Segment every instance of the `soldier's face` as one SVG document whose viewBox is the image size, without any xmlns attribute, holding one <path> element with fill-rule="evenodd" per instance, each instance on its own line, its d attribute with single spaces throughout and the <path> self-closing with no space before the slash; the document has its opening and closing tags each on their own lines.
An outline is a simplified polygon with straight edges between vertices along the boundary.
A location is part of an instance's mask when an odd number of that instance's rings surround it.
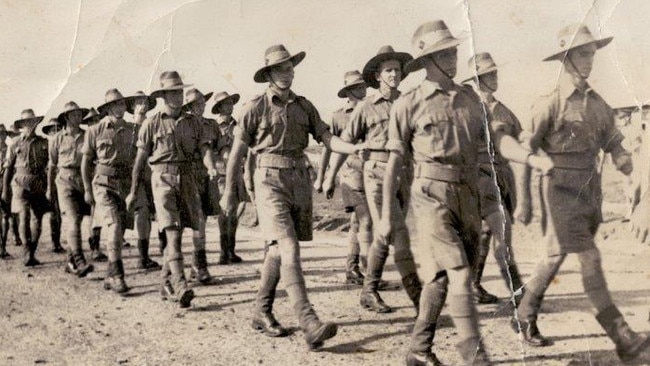
<svg viewBox="0 0 650 366">
<path fill-rule="evenodd" d="M 367 89 L 365 85 L 360 85 L 352 88 L 348 89 L 348 97 L 352 98 L 353 99 L 362 100 L 366 95 Z"/>
<path fill-rule="evenodd" d="M 77 110 L 66 114 L 66 120 L 69 125 L 73 125 L 75 126 L 79 125 L 83 117 L 82 112 Z"/>
<path fill-rule="evenodd" d="M 567 54 L 567 61 L 565 63 L 571 73 L 576 73 L 583 78 L 588 78 L 592 70 L 595 55 L 597 48 L 595 44 L 589 44 L 570 50 Z"/>
<path fill-rule="evenodd" d="M 234 107 L 232 100 L 228 99 L 227 99 L 220 104 L 218 110 L 220 114 L 229 115 L 231 115 L 233 111 Z"/>
<path fill-rule="evenodd" d="M 120 101 L 113 103 L 110 107 L 108 111 L 108 114 L 116 118 L 122 118 L 124 114 L 126 111 L 126 105 L 124 100 L 120 100 Z"/>
<path fill-rule="evenodd" d="M 383 84 L 391 88 L 398 88 L 401 81 L 402 72 L 400 62 L 396 60 L 388 60 L 380 63 L 378 70 L 375 76 L 380 85 Z"/>
<path fill-rule="evenodd" d="M 490 73 L 479 76 L 479 86 L 481 90 L 489 92 L 493 92 L 497 90 L 498 88 L 498 81 L 497 72 L 495 71 Z"/>
<path fill-rule="evenodd" d="M 200 99 L 191 104 L 191 111 L 193 115 L 197 116 L 201 116 L 204 114 L 205 108 L 205 100 L 201 99 Z"/>
<path fill-rule="evenodd" d="M 133 113 L 134 115 L 146 113 L 148 105 L 146 98 L 142 98 L 134 101 L 133 106 Z"/>
<path fill-rule="evenodd" d="M 291 61 L 285 61 L 285 62 L 276 66 L 271 68 L 268 73 L 270 79 L 275 85 L 281 89 L 288 89 L 291 87 L 294 76 L 294 69 L 293 65 Z"/>
<path fill-rule="evenodd" d="M 183 104 L 183 91 L 181 90 L 169 90 L 164 92 L 163 97 L 164 100 L 166 105 L 174 109 L 181 108 Z"/>
<path fill-rule="evenodd" d="M 454 46 L 454 48 L 447 49 L 437 52 L 432 55 L 433 60 L 440 70 L 444 72 L 450 79 L 455 77 L 457 72 L 457 50 Z"/>
</svg>

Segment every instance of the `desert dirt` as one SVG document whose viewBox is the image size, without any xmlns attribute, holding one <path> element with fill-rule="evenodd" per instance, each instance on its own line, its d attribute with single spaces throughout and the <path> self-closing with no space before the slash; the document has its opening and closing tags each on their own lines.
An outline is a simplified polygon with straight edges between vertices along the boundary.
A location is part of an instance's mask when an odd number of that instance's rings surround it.
<svg viewBox="0 0 650 366">
<path fill-rule="evenodd" d="M 95 272 L 82 280 L 63 272 L 65 256 L 51 253 L 47 223 L 37 255 L 44 265 L 33 269 L 24 269 L 19 258 L 22 248 L 9 243 L 8 248 L 14 259 L 0 262 L 0 365 L 335 365 L 403 365 L 415 312 L 400 284 L 398 274 L 390 258 L 383 277 L 391 284 L 382 294 L 384 300 L 396 310 L 389 314 L 374 314 L 359 307 L 360 287 L 345 284 L 344 268 L 347 251 L 347 220 L 338 197 L 330 201 L 315 193 L 315 240 L 301 244 L 304 271 L 311 301 L 322 320 L 333 321 L 340 325 L 338 335 L 327 342 L 320 352 L 308 352 L 285 292 L 279 290 L 275 308 L 276 317 L 295 332 L 287 338 L 267 338 L 251 329 L 249 322 L 263 254 L 262 234 L 254 227 L 241 226 L 237 248 L 245 263 L 225 266 L 216 266 L 219 250 L 217 221 L 210 219 L 207 237 L 209 268 L 218 283 L 194 288 L 197 296 L 189 310 L 180 309 L 175 303 L 162 301 L 159 295 L 159 273 L 147 273 L 136 269 L 137 251 L 134 245 L 124 251 L 127 283 L 132 289 L 125 298 L 104 290 L 101 285 L 107 264 L 97 263 Z M 619 365 L 613 345 L 593 317 L 590 304 L 583 291 L 578 260 L 570 255 L 547 294 L 539 322 L 543 334 L 551 338 L 555 344 L 545 348 L 526 347 L 509 327 L 511 309 L 506 299 L 507 292 L 494 260 L 490 257 L 483 280 L 484 286 L 503 300 L 499 305 L 479 306 L 481 331 L 491 358 L 497 365 Z M 650 287 L 650 248 L 634 241 L 621 219 L 625 211 L 622 176 L 606 165 L 604 176 L 604 218 L 598 237 L 609 287 L 615 302 L 635 330 L 650 332 L 649 311 Z M 535 221 L 527 227 L 517 224 L 514 229 L 514 245 L 517 261 L 526 280 L 543 253 L 539 223 Z M 460 365 L 460 359 L 454 347 L 458 336 L 445 308 L 436 336 L 434 351 L 445 364 Z M 183 243 L 187 266 L 191 253 L 191 235 L 186 229 Z M 156 238 L 152 238 L 153 259 L 161 262 Z M 128 231 L 127 240 L 135 245 L 134 233 Z M 249 224 L 251 211 L 247 209 L 245 220 Z"/>
</svg>

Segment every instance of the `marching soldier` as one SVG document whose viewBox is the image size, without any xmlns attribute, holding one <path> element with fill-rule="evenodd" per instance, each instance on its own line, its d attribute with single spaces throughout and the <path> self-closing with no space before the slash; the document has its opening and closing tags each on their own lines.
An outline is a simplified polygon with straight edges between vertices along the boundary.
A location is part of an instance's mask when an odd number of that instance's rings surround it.
<svg viewBox="0 0 650 366">
<path fill-rule="evenodd" d="M 217 121 L 220 132 L 220 138 L 216 145 L 215 151 L 217 164 L 219 192 L 225 192 L 226 168 L 227 161 L 232 147 L 234 137 L 234 129 L 237 122 L 232 116 L 234 106 L 240 99 L 240 94 L 234 94 L 230 95 L 226 92 L 221 92 L 215 95 L 215 103 L 212 109 L 212 113 L 217 115 Z M 236 234 L 238 223 L 238 213 L 227 215 L 222 211 L 218 218 L 220 232 L 221 254 L 218 264 L 240 263 L 242 260 L 239 256 L 235 254 Z M 235 194 L 236 199 L 235 204 L 237 207 L 248 199 L 243 179 L 239 179 L 236 183 Z M 247 159 L 255 159 L 253 157 Z"/>
<path fill-rule="evenodd" d="M 139 255 L 138 268 L 148 270 L 160 270 L 161 266 L 149 257 L 149 253 L 152 211 L 155 211 L 154 207 L 151 183 L 151 171 L 148 165 L 145 165 L 143 171 L 143 180 L 138 191 L 134 211 L 134 222 L 138 239 L 137 247 Z M 156 100 L 145 95 L 142 91 L 138 91 L 132 96 L 125 98 L 126 108 L 127 112 L 133 115 L 133 124 L 135 124 L 135 133 L 137 134 L 142 124 L 146 118 L 146 113 L 156 107 Z M 132 153 L 133 161 L 135 160 L 137 149 L 133 149 Z"/>
<path fill-rule="evenodd" d="M 55 253 L 64 253 L 67 251 L 60 245 L 62 218 L 56 191 L 56 186 L 53 186 L 50 198 L 50 202 L 51 209 L 49 217 L 50 231 L 50 236 L 52 241 L 53 247 L 52 251 Z M 57 118 L 52 118 L 47 122 L 39 124 L 37 128 L 37 134 L 44 136 L 50 142 L 56 134 L 62 130 L 63 126 Z M 49 164 L 48 166 L 48 174 L 49 172 Z"/>
<path fill-rule="evenodd" d="M 517 265 L 514 260 L 514 252 L 512 248 L 512 217 L 516 204 L 516 198 L 514 174 L 508 162 L 495 147 L 503 141 L 495 142 L 496 135 L 488 139 L 494 143 L 487 145 L 488 138 L 479 148 L 478 157 L 479 171 L 477 184 L 479 191 L 481 217 L 484 223 L 479 245 L 472 268 L 473 272 L 472 284 L 475 298 L 479 304 L 497 303 L 498 298 L 485 290 L 480 283 L 493 236 L 495 240 L 494 254 L 507 287 L 511 291 L 512 300 L 520 301 L 523 286 Z M 491 120 L 499 124 L 498 138 L 509 139 L 511 143 L 517 142 L 522 127 L 514 113 L 493 96 L 498 88 L 497 66 L 489 53 L 478 53 L 469 59 L 469 65 L 474 71 L 474 77 L 465 81 L 473 80 L 479 95 Z"/>
<path fill-rule="evenodd" d="M 586 82 L 591 73 L 596 51 L 610 43 L 613 38 L 595 39 L 585 25 L 575 24 L 561 29 L 558 35 L 560 50 L 543 61 L 559 60 L 562 64 L 562 73 L 554 90 L 548 95 L 541 97 L 533 108 L 533 118 L 522 134 L 522 142 L 533 152 L 542 151 L 548 155 L 555 165 L 553 174 L 542 177 L 543 226 L 547 255 L 536 267 L 512 323 L 515 330 L 522 333 L 524 341 L 531 346 L 546 346 L 551 344 L 550 340 L 542 336 L 537 326 L 537 319 L 545 292 L 567 255 L 575 252 L 580 262 L 584 290 L 597 312 L 596 318 L 616 347 L 617 356 L 624 362 L 633 360 L 650 345 L 648 336 L 636 333 L 631 329 L 614 303 L 608 290 L 601 262 L 601 256 L 594 239 L 599 225 L 602 220 L 601 211 L 602 198 L 600 174 L 597 168 L 597 156 L 601 150 L 610 154 L 615 167 L 624 174 L 629 175 L 633 169 L 630 153 L 621 146 L 623 137 L 615 126 L 613 111 L 607 104 Z M 526 191 L 521 207 L 523 219 L 528 222 L 531 208 L 530 191 Z"/>
<path fill-rule="evenodd" d="M 122 247 L 124 231 L 133 227 L 133 217 L 126 209 L 125 199 L 128 192 L 130 180 L 130 168 L 133 162 L 132 152 L 135 147 L 135 125 L 127 123 L 123 118 L 126 108 L 125 97 L 116 89 L 111 89 L 106 92 L 105 103 L 97 108 L 99 113 L 107 115 L 99 123 L 88 128 L 85 134 L 82 163 L 81 167 L 84 187 L 84 199 L 90 205 L 94 205 L 94 225 L 102 227 L 107 237 L 108 259 L 107 275 L 104 281 L 104 288 L 120 294 L 126 293 L 129 289 L 124 280 L 124 269 L 122 257 Z M 94 176 L 92 174 L 92 162 L 95 161 Z"/>
<path fill-rule="evenodd" d="M 80 127 L 83 119 L 88 113 L 88 109 L 79 107 L 76 103 L 71 101 L 65 104 L 64 111 L 57 117 L 57 123 L 65 128 L 52 136 L 49 142 L 48 187 L 46 194 L 48 201 L 57 203 L 60 208 L 61 218 L 67 234 L 68 252 L 68 261 L 66 267 L 67 272 L 83 277 L 94 270 L 94 266 L 87 263 L 82 250 L 81 231 L 81 226 L 84 216 L 90 215 L 91 208 L 84 200 L 83 180 L 81 174 L 82 151 L 85 133 Z M 47 129 L 43 126 L 43 132 L 47 134 Z"/>
<path fill-rule="evenodd" d="M 388 122 L 390 110 L 394 102 L 400 95 L 398 88 L 401 82 L 408 74 L 404 69 L 405 64 L 413 58 L 407 53 L 394 51 L 391 46 L 384 46 L 379 49 L 378 53 L 367 62 L 363 70 L 363 78 L 366 84 L 377 91 L 357 105 L 351 114 L 349 123 L 341 134 L 342 140 L 352 142 L 362 140 L 367 143 L 370 151 L 369 159 L 363 167 L 364 188 L 373 225 L 380 222 L 382 210 L 382 195 L 384 175 L 389 154 L 385 147 L 388 137 Z M 375 236 L 368 253 L 368 266 L 359 303 L 365 308 L 378 313 L 387 313 L 392 311 L 379 295 L 378 288 L 389 252 L 389 243 L 394 245 L 394 260 L 401 277 L 404 288 L 417 311 L 421 292 L 421 287 L 410 247 L 410 240 L 405 220 L 410 198 L 409 185 L 412 180 L 412 172 L 409 159 L 403 170 L 394 172 L 400 177 L 398 189 L 394 192 L 398 198 L 390 209 L 390 218 L 394 225 L 393 234 L 389 237 Z M 334 155 L 332 173 L 328 178 L 328 187 L 333 187 L 333 177 L 341 166 L 344 155 Z"/>
<path fill-rule="evenodd" d="M 47 140 L 35 134 L 35 128 L 42 120 L 44 116 L 36 116 L 31 108 L 21 112 L 21 119 L 14 122 L 14 129 L 19 130 L 20 134 L 8 150 L 7 159 L 5 163 L 5 173 L 3 179 L 2 201 L 7 204 L 10 188 L 12 193 L 11 210 L 18 215 L 18 222 L 21 241 L 25 244 L 24 255 L 24 265 L 28 267 L 39 265 L 40 263 L 35 256 L 41 232 L 42 217 L 50 209 L 45 194 L 47 184 L 46 169 L 48 158 Z"/>
<path fill-rule="evenodd" d="M 202 161 L 201 151 L 197 151 L 192 161 L 195 166 L 196 182 L 197 187 L 201 200 L 202 214 L 198 224 L 198 229 L 194 230 L 192 236 L 194 250 L 193 255 L 190 277 L 202 284 L 209 284 L 212 279 L 208 269 L 206 250 L 206 221 L 208 216 L 219 216 L 221 211 L 219 205 L 218 187 L 216 179 L 211 179 L 208 174 L 208 170 L 205 166 Z M 212 97 L 213 93 L 203 94 L 194 87 L 186 92 L 186 103 L 183 107 L 183 111 L 192 115 L 198 120 L 204 137 L 210 139 L 209 146 L 215 146 L 220 139 L 220 134 L 216 120 L 205 118 L 203 115 L 205 111 L 206 101 Z"/>
<path fill-rule="evenodd" d="M 168 71 L 160 75 L 160 88 L 151 94 L 151 98 L 162 98 L 164 102 L 163 110 L 147 118 L 140 129 L 137 146 L 138 152 L 133 169 L 130 193 L 127 199 L 127 208 L 133 209 L 144 166 L 148 160 L 152 170 L 152 185 L 158 225 L 165 230 L 168 244 L 165 250 L 165 264 L 171 272 L 171 281 L 168 276 L 168 272 L 163 267 L 161 292 L 166 299 L 175 296 L 181 308 L 189 307 L 194 296 L 193 290 L 189 288 L 184 274 L 183 259 L 181 248 L 181 235 L 184 227 L 189 227 L 193 230 L 199 230 L 203 217 L 198 185 L 196 179 L 195 156 L 201 155 L 209 177 L 213 178 L 216 176 L 210 143 L 215 137 L 206 135 L 199 119 L 183 112 L 183 89 L 189 85 L 184 85 L 177 71 Z"/>
<path fill-rule="evenodd" d="M 350 284 L 363 285 L 364 276 L 358 267 L 362 250 L 365 258 L 372 241 L 372 224 L 363 186 L 363 163 L 357 156 L 349 156 L 346 161 L 346 167 L 340 183 L 342 197 L 346 212 L 350 212 L 349 250 L 346 263 L 346 282 Z M 358 103 L 365 98 L 367 86 L 360 72 L 354 69 L 345 73 L 344 78 L 344 86 L 337 94 L 339 98 L 347 98 L 347 102 L 342 108 L 335 111 L 332 117 L 331 130 L 333 135 L 340 136 L 348 124 L 352 112 Z M 330 161 L 331 151 L 324 149 L 320 161 L 317 178 L 314 185 L 317 192 L 323 191 L 323 178 Z M 332 198 L 334 187 L 334 175 L 330 173 L 325 188 L 327 198 Z M 363 259 L 364 270 L 368 263 Z"/>
<path fill-rule="evenodd" d="M 11 257 L 6 250 L 6 246 L 11 222 L 11 211 L 10 207 L 2 202 L 0 209 L 0 259 L 6 259 Z M 8 131 L 4 124 L 0 124 L 0 181 L 1 181 L 5 171 L 4 167 L 8 149 L 7 138 L 15 136 L 12 130 Z M 0 191 L 2 188 L 0 184 Z"/>
<path fill-rule="evenodd" d="M 235 192 L 241 171 L 241 162 L 246 153 L 247 147 L 251 147 L 257 160 L 255 171 L 255 194 L 261 230 L 268 240 L 266 253 L 261 271 L 261 285 L 258 291 L 252 326 L 264 334 L 271 337 L 286 336 L 288 333 L 273 316 L 272 309 L 277 284 L 282 276 L 288 294 L 308 346 L 312 350 L 320 349 L 324 341 L 335 336 L 338 328 L 336 324 L 321 322 L 309 302 L 301 268 L 300 253 L 298 241 L 312 241 L 312 207 L 311 184 L 304 150 L 308 145 L 308 133 L 332 150 L 344 153 L 356 153 L 360 148 L 344 142 L 330 134 L 314 106 L 306 98 L 296 95 L 291 89 L 294 77 L 294 69 L 305 57 L 304 51 L 293 55 L 282 45 L 274 45 L 267 49 L 265 55 L 265 65 L 254 74 L 254 82 L 270 84 L 266 92 L 244 105 L 242 112 L 234 133 L 234 141 L 227 166 L 226 185 L 222 200 L 222 206 L 227 216 L 235 211 Z"/>
</svg>

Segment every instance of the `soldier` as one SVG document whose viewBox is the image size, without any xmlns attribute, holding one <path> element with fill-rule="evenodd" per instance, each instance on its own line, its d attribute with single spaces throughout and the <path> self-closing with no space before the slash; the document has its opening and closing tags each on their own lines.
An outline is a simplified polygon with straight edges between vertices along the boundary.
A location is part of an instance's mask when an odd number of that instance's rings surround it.
<svg viewBox="0 0 650 366">
<path fill-rule="evenodd" d="M 298 318 L 308 346 L 311 350 L 319 349 L 324 341 L 336 335 L 337 324 L 320 322 L 308 299 L 306 287 L 302 273 L 298 241 L 312 241 L 312 207 L 311 184 L 304 150 L 308 145 L 308 133 L 332 150 L 344 153 L 356 153 L 360 148 L 342 141 L 328 132 L 316 109 L 306 98 L 296 95 L 291 89 L 294 76 L 294 67 L 304 59 L 306 53 L 290 54 L 283 45 L 274 45 L 267 49 L 265 55 L 265 65 L 256 72 L 253 79 L 258 83 L 270 83 L 264 94 L 256 97 L 244 106 L 234 133 L 234 141 L 227 166 L 226 185 L 221 203 L 226 215 L 232 214 L 235 209 L 235 189 L 241 170 L 240 164 L 248 146 L 252 148 L 257 160 L 255 171 L 255 193 L 261 230 L 267 236 L 266 253 L 261 270 L 261 285 L 258 291 L 252 323 L 253 327 L 269 337 L 285 336 L 289 333 L 273 316 L 272 309 L 277 284 L 282 276 L 291 303 Z"/>
<path fill-rule="evenodd" d="M 6 246 L 11 220 L 11 208 L 3 203 L 0 208 L 0 259 L 6 259 L 11 257 L 6 250 Z M 8 132 L 4 124 L 0 124 L 0 180 L 1 182 L 4 172 L 4 167 L 8 149 L 7 138 L 12 137 L 16 135 L 11 128 Z"/>
<path fill-rule="evenodd" d="M 85 192 L 84 197 L 89 206 L 95 205 L 94 220 L 96 226 L 101 226 L 107 235 L 108 261 L 107 274 L 104 281 L 104 288 L 120 294 L 126 293 L 129 289 L 124 280 L 124 269 L 122 257 L 122 247 L 124 231 L 133 227 L 133 217 L 126 209 L 125 199 L 128 193 L 130 174 L 130 168 L 133 162 L 132 152 L 135 147 L 135 125 L 127 123 L 123 118 L 126 108 L 125 97 L 116 89 L 111 89 L 106 92 L 105 103 L 97 108 L 99 112 L 107 115 L 99 123 L 88 128 L 85 135 L 82 163 L 82 175 Z M 91 174 L 92 161 L 96 161 L 93 178 Z"/>
<path fill-rule="evenodd" d="M 404 65 L 413 58 L 407 53 L 395 52 L 391 46 L 384 46 L 364 65 L 363 78 L 368 86 L 378 90 L 356 106 L 350 117 L 350 121 L 340 136 L 344 141 L 355 142 L 361 140 L 366 141 L 370 150 L 369 161 L 363 165 L 364 190 L 373 224 L 379 223 L 382 211 L 382 186 L 389 153 L 386 149 L 389 113 L 393 103 L 400 96 L 399 83 L 409 74 L 404 71 Z M 379 284 L 389 252 L 389 243 L 394 245 L 394 261 L 402 279 L 403 285 L 417 312 L 421 290 L 421 286 L 410 247 L 410 240 L 405 220 L 410 198 L 409 185 L 412 179 L 412 171 L 409 159 L 402 170 L 394 173 L 400 177 L 398 189 L 394 192 L 398 198 L 390 209 L 390 217 L 395 226 L 391 237 L 374 237 L 368 253 L 368 266 L 359 303 L 365 308 L 378 313 L 387 313 L 393 310 L 384 303 L 378 292 Z M 328 187 L 333 187 L 333 177 L 341 166 L 343 155 L 334 155 Z"/>
<path fill-rule="evenodd" d="M 24 255 L 24 265 L 29 267 L 41 264 L 35 257 L 41 230 L 42 217 L 50 209 L 45 194 L 47 184 L 46 169 L 48 158 L 47 140 L 35 134 L 35 128 L 42 120 L 44 116 L 35 116 L 33 110 L 28 109 L 21 112 L 21 119 L 14 122 L 14 128 L 20 131 L 20 135 L 8 150 L 3 181 L 2 200 L 7 205 L 10 183 L 12 195 L 11 210 L 18 215 L 18 222 L 21 241 L 25 244 Z"/>
<path fill-rule="evenodd" d="M 360 255 L 362 249 L 364 260 L 372 241 L 372 224 L 363 187 L 363 163 L 357 156 L 351 156 L 346 159 L 346 168 L 340 183 L 345 211 L 350 213 L 349 251 L 346 262 L 346 282 L 350 284 L 363 285 L 364 277 L 359 268 Z M 333 113 L 331 125 L 331 131 L 333 135 L 340 136 L 348 124 L 352 112 L 358 103 L 365 98 L 367 86 L 360 72 L 355 70 L 344 73 L 344 86 L 337 94 L 339 98 L 347 98 L 346 104 Z M 323 179 L 330 160 L 331 152 L 325 148 L 322 154 L 314 187 L 318 193 L 323 191 Z M 334 191 L 334 175 L 330 173 L 325 188 L 327 199 L 331 198 Z M 367 262 L 363 260 L 365 269 Z"/>
<path fill-rule="evenodd" d="M 94 270 L 94 266 L 87 263 L 83 253 L 81 241 L 81 226 L 84 216 L 90 215 L 91 208 L 84 200 L 84 191 L 81 173 L 82 151 L 85 133 L 80 127 L 80 123 L 88 113 L 89 109 L 79 107 L 75 102 L 71 101 L 64 106 L 64 111 L 57 117 L 57 123 L 65 128 L 52 136 L 49 142 L 48 187 L 46 195 L 49 202 L 58 202 L 63 223 L 67 233 L 68 253 L 68 261 L 66 267 L 66 272 L 83 277 Z M 43 131 L 46 135 L 49 131 L 44 126 Z"/>
<path fill-rule="evenodd" d="M 201 151 L 197 150 L 193 158 L 193 164 L 195 165 L 196 183 L 201 200 L 202 214 L 198 223 L 198 229 L 194 230 L 192 236 L 194 250 L 193 255 L 190 277 L 202 284 L 209 284 L 212 279 L 208 270 L 208 266 L 206 252 L 206 224 L 207 216 L 219 216 L 220 212 L 217 180 L 209 177 L 208 170 L 202 161 Z M 204 137 L 209 139 L 210 146 L 214 146 L 218 143 L 220 135 L 216 120 L 203 117 L 205 110 L 206 101 L 212 97 L 213 93 L 209 93 L 205 95 L 193 87 L 186 92 L 186 103 L 183 107 L 183 112 L 193 115 L 198 121 Z"/>
<path fill-rule="evenodd" d="M 143 171 L 143 180 L 138 192 L 134 210 L 134 222 L 138 239 L 137 247 L 139 255 L 138 268 L 148 270 L 160 270 L 161 266 L 149 257 L 149 252 L 151 229 L 151 222 L 152 214 L 155 210 L 154 207 L 151 183 L 151 171 L 148 165 L 145 164 Z M 145 95 L 142 91 L 138 91 L 132 96 L 125 98 L 126 110 L 134 116 L 133 123 L 135 126 L 136 136 L 146 116 L 146 113 L 156 107 L 156 100 Z M 132 153 L 133 161 L 135 160 L 137 149 L 133 149 Z"/>
<path fill-rule="evenodd" d="M 50 229 L 50 234 L 53 245 L 52 251 L 55 253 L 64 253 L 67 251 L 60 245 L 61 229 L 62 222 L 61 217 L 61 213 L 56 191 L 56 186 L 53 186 L 50 198 L 50 202 L 51 209 L 49 217 Z M 51 118 L 48 122 L 39 124 L 37 128 L 37 134 L 44 137 L 50 142 L 55 135 L 64 128 L 57 118 Z"/>
<path fill-rule="evenodd" d="M 168 244 L 165 250 L 165 264 L 171 272 L 171 282 L 167 272 L 164 268 L 161 294 L 170 299 L 174 294 L 181 308 L 189 307 L 194 296 L 193 290 L 188 287 L 184 274 L 181 238 L 183 227 L 189 227 L 193 230 L 199 230 L 202 218 L 199 190 L 196 180 L 195 156 L 201 155 L 209 177 L 216 177 L 210 144 L 214 137 L 206 135 L 198 119 L 182 111 L 183 103 L 183 89 L 189 85 L 184 85 L 177 71 L 168 71 L 160 75 L 160 89 L 151 93 L 151 98 L 162 98 L 164 102 L 163 110 L 147 118 L 141 127 L 138 138 L 138 151 L 132 175 L 131 189 L 127 201 L 127 207 L 132 210 L 141 179 L 141 173 L 148 158 L 152 171 L 152 184 L 158 224 L 165 230 Z"/>
<path fill-rule="evenodd" d="M 412 43 L 421 51 L 417 58 L 407 64 L 404 71 L 409 73 L 425 68 L 426 78 L 421 84 L 398 99 L 392 109 L 389 124 L 387 148 L 390 152 L 385 175 L 383 190 L 382 220 L 378 225 L 377 235 L 385 237 L 392 233 L 392 226 L 401 224 L 394 221 L 390 215 L 403 165 L 411 155 L 414 162 L 413 205 L 419 239 L 416 253 L 423 285 L 418 317 L 414 325 L 411 344 L 406 365 L 441 365 L 431 349 L 437 321 L 447 297 L 447 288 L 450 287 L 449 310 L 462 341 L 456 345 L 466 365 L 491 365 L 480 339 L 477 312 L 472 299 L 470 265 L 477 245 L 480 226 L 477 191 L 477 160 L 479 146 L 485 144 L 484 123 L 486 116 L 480 99 L 471 88 L 457 85 L 453 81 L 457 68 L 457 47 L 462 41 L 453 36 L 442 20 L 424 23 L 415 32 Z M 507 156 L 536 164 L 544 158 L 528 157 L 528 152 L 519 146 L 514 139 L 498 138 L 499 125 L 491 122 L 490 126 L 501 144 L 502 155 L 506 156 L 504 143 L 510 142 Z"/>
<path fill-rule="evenodd" d="M 622 144 L 623 147 L 632 154 L 633 164 L 638 160 L 642 144 L 642 138 L 643 132 L 641 127 L 632 123 L 632 114 L 640 109 L 635 106 L 627 106 L 613 109 L 617 126 L 624 137 Z M 628 222 L 640 198 L 640 184 L 639 175 L 636 168 L 631 175 L 627 177 L 626 186 L 624 190 L 626 198 L 627 211 L 623 221 Z"/>
<path fill-rule="evenodd" d="M 602 198 L 600 173 L 597 168 L 597 157 L 600 150 L 610 154 L 615 167 L 624 174 L 629 175 L 633 169 L 630 153 L 621 146 L 623 137 L 615 126 L 613 111 L 607 104 L 588 84 L 587 79 L 591 73 L 596 51 L 610 43 L 613 38 L 595 39 L 585 25 L 573 24 L 561 29 L 559 33 L 559 51 L 543 61 L 559 60 L 562 64 L 562 72 L 555 88 L 550 94 L 539 99 L 533 108 L 532 120 L 522 133 L 522 142 L 533 152 L 542 151 L 548 155 L 555 165 L 554 174 L 543 176 L 541 189 L 543 204 L 542 219 L 547 255 L 536 267 L 512 323 L 514 330 L 522 333 L 525 342 L 532 346 L 548 346 L 552 342 L 541 335 L 537 327 L 537 318 L 545 292 L 568 253 L 576 253 L 580 262 L 584 289 L 596 310 L 596 318 L 616 346 L 617 355 L 624 362 L 635 358 L 650 345 L 650 339 L 645 335 L 635 333 L 629 326 L 611 298 L 603 272 L 600 253 L 595 243 L 594 238 L 602 218 L 601 213 Z M 531 210 L 530 191 L 526 191 L 521 207 L 523 219 L 529 219 Z"/>
<path fill-rule="evenodd" d="M 224 91 L 215 95 L 215 103 L 212 109 L 212 113 L 217 115 L 217 121 L 221 137 L 217 143 L 215 148 L 217 168 L 219 174 L 218 183 L 220 192 L 225 192 L 226 168 L 227 160 L 231 150 L 234 138 L 234 129 L 237 122 L 232 116 L 234 106 L 240 99 L 240 94 L 234 94 L 230 95 Z M 240 263 L 243 260 L 235 254 L 236 234 L 239 215 L 235 213 L 227 216 L 222 212 L 218 217 L 220 233 L 221 253 L 218 264 Z M 236 181 L 235 196 L 235 206 L 247 200 L 246 190 L 243 179 Z M 249 157 L 247 160 L 255 159 Z"/>
<path fill-rule="evenodd" d="M 495 136 L 490 137 L 491 144 L 484 143 L 479 148 L 478 162 L 479 166 L 478 183 L 481 215 L 483 225 L 478 252 L 472 265 L 473 275 L 473 290 L 476 301 L 480 304 L 496 303 L 499 299 L 485 290 L 480 283 L 490 247 L 492 236 L 494 234 L 494 255 L 499 266 L 500 272 L 511 294 L 512 299 L 518 303 L 522 294 L 523 286 L 512 248 L 512 217 L 516 204 L 516 198 L 514 174 L 508 162 L 495 147 Z M 489 53 L 476 53 L 469 61 L 469 67 L 474 70 L 474 77 L 464 81 L 473 80 L 477 91 L 491 120 L 499 123 L 499 138 L 503 139 L 506 136 L 513 141 L 517 141 L 521 130 L 520 122 L 514 114 L 503 104 L 493 96 L 498 88 L 497 66 Z"/>
<path fill-rule="evenodd" d="M 90 228 L 90 235 L 88 239 L 89 246 L 91 250 L 90 258 L 96 262 L 104 262 L 108 261 L 108 257 L 100 250 L 101 230 L 101 226 L 96 226 L 95 221 L 95 208 L 94 204 L 91 208 L 91 216 L 92 218 Z M 86 118 L 82 122 L 80 126 L 82 129 L 86 129 L 98 123 L 104 116 L 104 115 L 98 113 L 95 108 L 91 108 Z M 93 162 L 93 167 L 90 173 L 94 177 L 94 166 L 95 162 Z"/>
</svg>

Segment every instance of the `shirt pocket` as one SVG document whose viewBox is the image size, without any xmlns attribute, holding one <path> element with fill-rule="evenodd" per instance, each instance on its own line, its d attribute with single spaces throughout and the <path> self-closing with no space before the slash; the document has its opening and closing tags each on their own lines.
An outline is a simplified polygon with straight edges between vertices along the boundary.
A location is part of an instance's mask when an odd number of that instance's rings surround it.
<svg viewBox="0 0 650 366">
<path fill-rule="evenodd" d="M 97 151 L 97 157 L 100 159 L 107 159 L 114 156 L 115 152 L 113 140 L 108 138 L 103 138 L 96 141 Z"/>
<path fill-rule="evenodd" d="M 557 150 L 553 152 L 571 153 L 592 151 L 596 149 L 595 130 L 591 127 L 589 122 L 585 121 L 583 114 L 579 111 L 568 111 L 560 115 L 557 125 L 549 140 L 551 146 Z"/>
<path fill-rule="evenodd" d="M 388 139 L 388 118 L 377 116 L 375 116 L 368 119 L 368 128 L 366 140 L 370 143 L 370 149 L 377 150 L 384 150 L 386 143 Z"/>
<path fill-rule="evenodd" d="M 455 152 L 458 148 L 458 138 L 453 119 L 444 113 L 426 115 L 416 121 L 417 130 L 424 138 L 426 146 L 419 147 L 425 151 L 429 151 L 431 158 L 445 156 Z"/>
<path fill-rule="evenodd" d="M 157 132 L 154 136 L 154 150 L 156 153 L 156 155 L 165 155 L 170 153 L 174 151 L 175 141 L 173 131 L 162 130 Z"/>
</svg>

